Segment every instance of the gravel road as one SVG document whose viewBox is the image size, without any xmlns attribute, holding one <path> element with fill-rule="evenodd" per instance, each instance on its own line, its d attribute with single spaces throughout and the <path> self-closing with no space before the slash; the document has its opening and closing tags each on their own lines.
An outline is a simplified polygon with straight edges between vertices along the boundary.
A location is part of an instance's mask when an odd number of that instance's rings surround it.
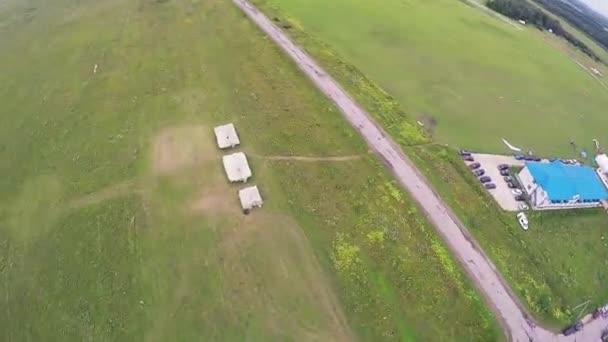
<svg viewBox="0 0 608 342">
<path fill-rule="evenodd" d="M 258 9 L 246 0 L 232 0 L 236 5 L 289 56 L 310 79 L 320 91 L 328 97 L 340 109 L 344 116 L 366 141 L 372 150 L 378 154 L 400 183 L 416 200 L 452 252 L 457 258 L 495 313 L 502 325 L 508 338 L 513 341 L 598 341 L 602 329 L 608 326 L 608 319 L 595 319 L 586 324 L 583 330 L 572 336 L 558 335 L 535 324 L 521 307 L 516 296 L 511 291 L 496 268 L 473 239 L 462 224 L 434 191 L 412 163 L 403 153 L 400 148 L 342 88 L 339 84 L 320 67 L 313 59 L 294 43 Z"/>
</svg>

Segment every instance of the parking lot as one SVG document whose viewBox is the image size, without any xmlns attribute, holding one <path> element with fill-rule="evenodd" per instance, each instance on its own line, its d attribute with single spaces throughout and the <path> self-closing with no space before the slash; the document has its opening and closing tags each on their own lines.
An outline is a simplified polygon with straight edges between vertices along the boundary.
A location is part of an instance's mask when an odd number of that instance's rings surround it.
<svg viewBox="0 0 608 342">
<path fill-rule="evenodd" d="M 493 196 L 496 201 L 504 210 L 511 211 L 518 211 L 519 202 L 515 200 L 510 188 L 507 187 L 507 185 L 499 171 L 498 166 L 502 164 L 506 164 L 510 166 L 517 166 L 521 167 L 525 166 L 525 161 L 521 160 L 517 160 L 512 156 L 485 154 L 481 154 L 473 153 L 474 162 L 466 162 L 467 165 L 477 162 L 481 164 L 480 168 L 485 170 L 485 175 L 491 177 L 492 181 L 496 186 L 496 189 L 488 190 L 489 193 Z"/>
</svg>

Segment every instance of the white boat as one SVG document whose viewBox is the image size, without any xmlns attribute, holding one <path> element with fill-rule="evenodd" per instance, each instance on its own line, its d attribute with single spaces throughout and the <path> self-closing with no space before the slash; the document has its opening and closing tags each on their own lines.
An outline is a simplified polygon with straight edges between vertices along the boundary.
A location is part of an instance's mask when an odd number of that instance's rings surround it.
<svg viewBox="0 0 608 342">
<path fill-rule="evenodd" d="M 528 230 L 529 223 L 526 214 L 522 212 L 521 212 L 517 214 L 517 218 L 520 225 L 523 229 L 524 230 Z"/>
</svg>

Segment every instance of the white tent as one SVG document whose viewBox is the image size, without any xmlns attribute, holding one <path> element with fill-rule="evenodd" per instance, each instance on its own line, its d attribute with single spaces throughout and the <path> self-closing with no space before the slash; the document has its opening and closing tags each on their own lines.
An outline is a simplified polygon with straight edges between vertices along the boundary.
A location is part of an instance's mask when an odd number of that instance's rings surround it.
<svg viewBox="0 0 608 342">
<path fill-rule="evenodd" d="M 252 172 L 248 164 L 245 154 L 241 152 L 238 152 L 233 154 L 227 155 L 223 157 L 223 162 L 224 168 L 228 178 L 232 182 L 245 182 L 252 176 Z"/>
<path fill-rule="evenodd" d="M 243 210 L 250 210 L 255 207 L 262 207 L 263 203 L 259 190 L 257 186 L 252 186 L 240 190 L 238 193 L 241 204 Z"/>
<path fill-rule="evenodd" d="M 603 173 L 608 174 L 608 157 L 606 154 L 596 155 L 596 161 L 599 167 Z"/>
<path fill-rule="evenodd" d="M 218 146 L 221 149 L 232 148 L 239 145 L 240 141 L 233 124 L 230 123 L 225 125 L 219 126 L 214 128 L 214 131 L 216 138 Z"/>
</svg>

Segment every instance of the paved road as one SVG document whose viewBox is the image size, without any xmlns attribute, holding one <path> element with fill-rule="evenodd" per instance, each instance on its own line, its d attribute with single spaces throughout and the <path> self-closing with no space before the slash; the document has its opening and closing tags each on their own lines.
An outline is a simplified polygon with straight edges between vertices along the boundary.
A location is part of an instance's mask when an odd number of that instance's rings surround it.
<svg viewBox="0 0 608 342">
<path fill-rule="evenodd" d="M 311 80 L 319 90 L 335 103 L 352 126 L 357 130 L 370 146 L 384 161 L 396 178 L 421 206 L 445 242 L 463 266 L 479 290 L 484 296 L 496 314 L 510 340 L 517 341 L 598 341 L 601 329 L 608 326 L 608 319 L 599 319 L 586 324 L 584 329 L 574 336 L 566 337 L 537 326 L 527 315 L 494 266 L 449 208 L 432 189 L 408 158 L 403 153 L 398 145 L 392 141 L 365 111 L 308 55 L 294 43 L 260 11 L 246 0 L 232 0 L 238 7 L 286 53 Z"/>
</svg>

